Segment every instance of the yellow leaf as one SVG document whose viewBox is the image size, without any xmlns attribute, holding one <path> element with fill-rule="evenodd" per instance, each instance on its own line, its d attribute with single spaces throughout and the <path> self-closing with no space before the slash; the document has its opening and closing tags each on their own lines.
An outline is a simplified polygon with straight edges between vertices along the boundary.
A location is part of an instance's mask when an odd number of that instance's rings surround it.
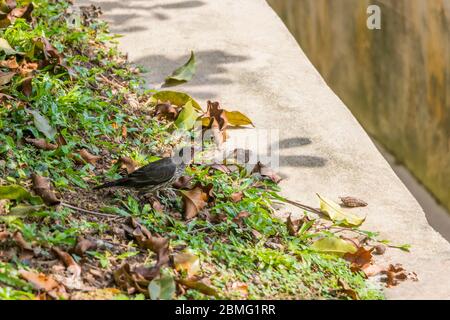
<svg viewBox="0 0 450 320">
<path fill-rule="evenodd" d="M 349 242 L 339 238 L 335 237 L 331 237 L 329 238 L 325 238 L 318 240 L 311 245 L 310 248 L 317 251 L 328 253 L 332 254 L 343 255 L 347 253 L 354 253 L 358 250 L 354 245 Z"/>
<path fill-rule="evenodd" d="M 174 265 L 176 270 L 179 271 L 183 271 L 187 273 L 188 278 L 189 278 L 197 274 L 200 270 L 200 266 L 199 257 L 189 252 L 190 251 L 184 251 L 186 252 L 181 252 L 174 255 Z"/>
<path fill-rule="evenodd" d="M 361 225 L 366 219 L 353 214 L 343 211 L 338 204 L 317 194 L 320 200 L 320 208 L 321 212 L 327 215 L 332 221 L 336 222 L 340 222 L 345 225 L 350 226 L 354 226 L 356 227 Z"/>
<path fill-rule="evenodd" d="M 227 119 L 229 124 L 235 126 L 241 126 L 250 125 L 254 126 L 253 122 L 245 115 L 242 113 L 238 111 L 225 111 Z"/>
<path fill-rule="evenodd" d="M 201 111 L 202 109 L 200 105 L 193 98 L 186 94 L 181 92 L 171 91 L 160 91 L 151 96 L 150 102 L 155 103 L 155 105 L 159 101 L 163 102 L 170 101 L 170 103 L 179 107 L 181 107 L 185 105 L 190 101 L 191 101 L 193 107 L 198 110 Z"/>
</svg>

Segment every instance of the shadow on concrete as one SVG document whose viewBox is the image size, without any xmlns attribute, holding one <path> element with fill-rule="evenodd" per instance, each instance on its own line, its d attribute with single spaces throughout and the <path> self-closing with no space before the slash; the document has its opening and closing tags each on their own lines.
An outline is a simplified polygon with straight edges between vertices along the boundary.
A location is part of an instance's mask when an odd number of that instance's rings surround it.
<svg viewBox="0 0 450 320">
<path fill-rule="evenodd" d="M 327 164 L 327 159 L 318 156 L 306 155 L 280 155 L 279 163 L 280 167 L 299 167 L 318 168 L 323 167 Z M 295 137 L 284 139 L 279 141 L 279 149 L 286 149 L 298 147 L 308 145 L 312 143 L 312 141 L 310 138 L 302 137 Z"/>
<path fill-rule="evenodd" d="M 106 2 L 91 1 L 91 3 L 101 7 L 106 14 L 105 15 L 106 19 L 112 22 L 113 30 L 116 33 L 145 31 L 147 28 L 130 23 L 130 21 L 145 16 L 148 18 L 154 18 L 157 20 L 168 20 L 170 16 L 163 12 L 165 10 L 183 10 L 200 7 L 206 4 L 205 2 L 198 0 L 189 0 L 166 4 L 153 4 L 156 2 L 152 0 L 142 0 L 138 1 L 134 0 L 131 4 L 127 1 L 117 0 L 116 1 Z M 122 13 L 116 14 L 111 11 L 117 9 L 128 12 L 133 11 L 133 14 L 124 14 Z"/>
<path fill-rule="evenodd" d="M 232 54 L 222 50 L 204 50 L 195 52 L 197 64 L 196 74 L 192 80 L 182 85 L 164 88 L 166 90 L 189 90 L 194 89 L 193 94 L 196 98 L 203 99 L 213 99 L 218 96 L 218 92 L 214 92 L 214 86 L 219 85 L 230 84 L 233 80 L 226 76 L 227 72 L 227 65 L 243 62 L 249 60 L 248 56 Z M 175 59 L 168 58 L 167 56 L 156 54 L 143 57 L 132 62 L 138 65 L 144 66 L 149 71 L 143 75 L 149 85 L 160 83 L 177 68 L 185 63 L 189 57 L 190 51 Z M 202 91 L 207 88 L 207 91 Z"/>
</svg>

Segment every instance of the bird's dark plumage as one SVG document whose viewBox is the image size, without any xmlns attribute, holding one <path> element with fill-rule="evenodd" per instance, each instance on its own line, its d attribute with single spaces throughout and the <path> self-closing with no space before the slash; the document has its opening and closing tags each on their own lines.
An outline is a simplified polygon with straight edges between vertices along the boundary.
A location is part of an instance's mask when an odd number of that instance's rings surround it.
<svg viewBox="0 0 450 320">
<path fill-rule="evenodd" d="M 178 165 L 170 158 L 163 158 L 142 167 L 123 178 L 103 184 L 93 188 L 97 190 L 110 187 L 118 187 L 131 188 L 151 191 L 155 191 L 168 186 L 181 176 L 185 168 L 185 164 Z"/>
</svg>

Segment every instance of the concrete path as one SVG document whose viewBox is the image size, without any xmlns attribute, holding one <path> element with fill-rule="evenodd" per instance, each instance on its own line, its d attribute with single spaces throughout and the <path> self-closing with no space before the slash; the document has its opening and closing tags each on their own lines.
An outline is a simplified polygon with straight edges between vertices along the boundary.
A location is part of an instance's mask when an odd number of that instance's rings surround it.
<svg viewBox="0 0 450 320">
<path fill-rule="evenodd" d="M 125 35 L 120 40 L 122 49 L 128 52 L 131 60 L 147 67 L 150 72 L 146 76 L 150 86 L 158 84 L 174 69 L 183 63 L 191 50 L 196 52 L 199 63 L 196 75 L 192 82 L 176 88 L 190 93 L 204 106 L 207 99 L 217 100 L 229 108 L 243 111 L 252 118 L 258 128 L 280 129 L 281 174 L 286 178 L 281 185 L 287 197 L 317 206 L 316 192 L 334 198 L 344 195 L 357 196 L 369 202 L 369 206 L 357 212 L 368 216 L 363 228 L 381 232 L 381 237 L 399 244 L 407 243 L 413 245 L 411 254 L 389 249 L 379 263 L 401 263 L 409 270 L 418 273 L 419 282 L 406 282 L 385 292 L 390 299 L 450 299 L 450 245 L 428 225 L 422 209 L 394 173 L 350 112 L 334 93 L 329 89 L 278 17 L 263 0 L 135 0 L 131 1 L 113 0 L 84 1 L 103 6 L 106 19 L 111 21 L 112 31 Z"/>
</svg>

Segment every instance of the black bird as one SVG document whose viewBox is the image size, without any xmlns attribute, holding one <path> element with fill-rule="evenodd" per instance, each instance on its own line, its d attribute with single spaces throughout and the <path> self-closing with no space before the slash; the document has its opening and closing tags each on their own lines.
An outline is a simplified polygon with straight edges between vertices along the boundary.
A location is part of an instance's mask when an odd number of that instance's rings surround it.
<svg viewBox="0 0 450 320">
<path fill-rule="evenodd" d="M 182 149 L 173 154 L 181 156 L 176 159 L 173 157 L 166 157 L 148 164 L 142 167 L 125 177 L 94 187 L 95 190 L 111 187 L 120 187 L 140 190 L 143 193 L 152 193 L 170 187 L 172 183 L 176 181 L 184 172 L 187 164 L 183 160 L 183 149 Z"/>
</svg>

